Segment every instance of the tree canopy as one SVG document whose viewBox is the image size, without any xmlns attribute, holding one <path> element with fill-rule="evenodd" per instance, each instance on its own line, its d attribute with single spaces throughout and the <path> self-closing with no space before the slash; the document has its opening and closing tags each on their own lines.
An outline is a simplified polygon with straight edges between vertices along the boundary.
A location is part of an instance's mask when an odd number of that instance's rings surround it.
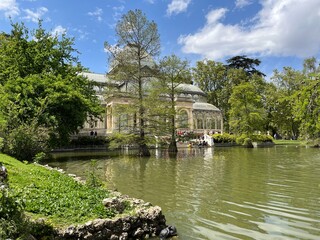
<svg viewBox="0 0 320 240">
<path fill-rule="evenodd" d="M 24 131 L 31 127 L 35 135 L 40 128 L 42 133 L 46 132 L 46 138 L 39 137 L 39 141 L 47 141 L 47 147 L 55 147 L 65 144 L 69 139 L 70 134 L 77 132 L 83 125 L 89 115 L 99 116 L 101 111 L 100 103 L 96 97 L 91 82 L 79 74 L 83 69 L 76 56 L 77 52 L 73 47 L 73 39 L 69 38 L 65 35 L 60 36 L 54 35 L 44 30 L 40 21 L 37 29 L 31 31 L 22 24 L 12 24 L 12 29 L 10 34 L 4 33 L 0 34 L 0 89 L 1 93 L 0 111 L 0 115 L 2 119 L 1 132 L 7 141 L 6 151 L 13 151 L 12 155 L 14 155 L 15 148 L 13 139 L 10 138 L 16 135 L 18 127 L 24 126 Z"/>
</svg>

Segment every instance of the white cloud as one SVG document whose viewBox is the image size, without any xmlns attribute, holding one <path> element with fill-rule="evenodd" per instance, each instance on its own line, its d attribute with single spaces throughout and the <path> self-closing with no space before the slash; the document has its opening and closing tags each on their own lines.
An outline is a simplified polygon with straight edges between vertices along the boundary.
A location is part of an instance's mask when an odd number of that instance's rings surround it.
<svg viewBox="0 0 320 240">
<path fill-rule="evenodd" d="M 92 16 L 97 18 L 98 21 L 102 21 L 103 10 L 100 8 L 95 8 L 97 9 L 93 12 L 89 12 L 88 15 Z"/>
<path fill-rule="evenodd" d="M 191 0 L 172 0 L 172 2 L 168 5 L 167 9 L 167 13 L 169 16 L 173 14 L 178 14 L 182 12 L 186 11 L 186 10 L 191 2 Z"/>
<path fill-rule="evenodd" d="M 78 41 L 79 40 L 84 40 L 88 39 L 89 34 L 88 32 L 84 30 L 82 30 L 86 27 L 83 27 L 83 29 L 76 28 L 75 28 L 72 30 L 76 33 Z"/>
<path fill-rule="evenodd" d="M 20 11 L 17 3 L 16 0 L 1 0 L 0 3 L 0 12 L 3 11 L 6 18 L 7 17 L 14 17 L 19 15 L 20 13 Z"/>
<path fill-rule="evenodd" d="M 57 26 L 52 30 L 52 35 L 56 36 L 60 36 L 66 33 L 67 31 L 67 29 L 62 27 L 61 25 Z"/>
<path fill-rule="evenodd" d="M 26 13 L 26 17 L 25 15 L 24 19 L 29 20 L 33 22 L 38 22 L 39 19 L 42 19 L 42 16 L 48 12 L 48 9 L 45 7 L 39 7 L 41 8 L 37 8 L 36 11 L 33 11 L 29 9 L 26 9 L 22 10 Z"/>
<path fill-rule="evenodd" d="M 116 22 L 122 17 L 125 7 L 124 5 L 119 5 L 121 6 L 116 6 L 112 7 L 112 12 L 113 12 L 112 16 L 113 18 L 113 22 L 109 24 L 108 24 L 111 29 L 114 29 L 116 26 Z"/>
<path fill-rule="evenodd" d="M 236 0 L 235 4 L 236 6 L 236 8 L 242 8 L 251 4 L 252 4 L 252 0 Z"/>
<path fill-rule="evenodd" d="M 178 42 L 183 45 L 182 50 L 186 53 L 192 53 L 199 54 L 203 57 L 211 59 L 221 59 L 227 57 L 238 55 L 285 56 L 309 57 L 318 54 L 320 50 L 320 0 L 310 0 L 306 1 L 298 0 L 266 0 L 262 2 L 262 8 L 255 17 L 253 25 L 246 27 L 236 24 L 232 25 L 223 23 L 222 19 L 227 13 L 226 9 L 219 9 L 213 10 L 206 15 L 207 20 L 205 26 L 196 33 L 185 36 L 180 36 Z"/>
</svg>

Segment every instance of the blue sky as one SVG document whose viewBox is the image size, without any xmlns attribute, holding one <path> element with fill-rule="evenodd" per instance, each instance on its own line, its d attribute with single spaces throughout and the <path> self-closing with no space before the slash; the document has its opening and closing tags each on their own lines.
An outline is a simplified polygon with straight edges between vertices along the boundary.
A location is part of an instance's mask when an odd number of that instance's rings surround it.
<svg viewBox="0 0 320 240">
<path fill-rule="evenodd" d="M 182 58 L 190 61 L 191 65 L 200 60 L 209 59 L 222 62 L 231 57 L 238 55 L 246 55 L 253 58 L 259 58 L 262 62 L 260 70 L 270 77 L 274 69 L 280 70 L 285 66 L 290 66 L 296 69 L 300 69 L 305 58 L 315 56 L 318 60 L 320 56 L 320 0 L 79 0 L 0 0 L 0 31 L 9 32 L 11 28 L 9 17 L 15 22 L 24 22 L 29 29 L 37 28 L 37 19 L 43 19 L 45 28 L 60 35 L 63 31 L 69 36 L 75 38 L 75 48 L 79 50 L 81 63 L 92 71 L 98 73 L 104 73 L 108 70 L 107 55 L 103 47 L 105 40 L 112 44 L 116 42 L 114 28 L 121 16 L 131 10 L 140 9 L 146 14 L 147 18 L 157 23 L 160 36 L 162 49 L 161 56 L 175 54 Z"/>
</svg>

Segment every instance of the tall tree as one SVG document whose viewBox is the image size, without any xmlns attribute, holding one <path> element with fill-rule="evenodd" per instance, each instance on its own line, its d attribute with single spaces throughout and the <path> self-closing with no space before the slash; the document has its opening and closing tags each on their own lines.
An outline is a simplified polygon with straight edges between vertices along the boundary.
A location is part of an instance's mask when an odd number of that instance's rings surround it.
<svg viewBox="0 0 320 240">
<path fill-rule="evenodd" d="M 35 133 L 40 129 L 46 129 L 46 133 L 50 136 L 51 147 L 62 145 L 68 141 L 70 134 L 74 133 L 83 125 L 87 118 L 88 114 L 97 116 L 101 113 L 100 103 L 94 93 L 93 87 L 91 82 L 78 74 L 83 69 L 75 55 L 77 52 L 73 47 L 73 40 L 64 35 L 60 36 L 53 35 L 43 29 L 41 20 L 37 29 L 31 31 L 22 24 L 12 24 L 12 30 L 10 34 L 0 34 L 0 85 L 2 93 L 0 104 L 0 115 L 4 119 L 1 131 L 6 137 L 15 136 L 15 132 L 20 126 L 33 127 Z M 32 134 L 32 130 L 24 132 Z"/>
<path fill-rule="evenodd" d="M 193 68 L 193 78 L 195 82 L 199 87 L 201 89 L 207 94 L 207 98 L 208 102 L 220 108 L 224 106 L 221 96 L 221 92 L 226 85 L 226 67 L 222 63 L 209 60 L 203 61 L 198 61 L 195 68 Z"/>
<path fill-rule="evenodd" d="M 105 41 L 105 47 L 110 54 L 110 65 L 112 69 L 110 76 L 118 80 L 124 80 L 126 85 L 128 86 L 127 90 L 136 98 L 134 102 L 137 110 L 138 126 L 139 137 L 138 141 L 139 149 L 139 155 L 144 156 L 151 156 L 146 142 L 147 114 L 147 110 L 145 107 L 146 95 L 145 95 L 148 90 L 148 81 L 152 80 L 154 66 L 152 58 L 160 54 L 160 38 L 158 31 L 157 24 L 152 21 L 149 21 L 141 10 L 136 10 L 134 11 L 130 11 L 120 19 L 116 26 L 116 30 L 117 42 L 116 47 Z"/>
<path fill-rule="evenodd" d="M 272 94 L 276 94 L 275 98 L 273 116 L 276 125 L 275 126 L 278 132 L 283 135 L 289 135 L 286 137 L 298 137 L 299 132 L 300 120 L 296 116 L 296 111 L 294 108 L 296 100 L 296 95 L 304 84 L 305 80 L 305 76 L 299 71 L 295 70 L 290 67 L 284 67 L 282 71 L 275 70 L 273 75 L 271 78 L 274 82 L 276 86 L 276 91 Z"/>
<path fill-rule="evenodd" d="M 171 134 L 171 140 L 169 146 L 169 152 L 176 152 L 178 151 L 176 143 L 176 125 L 177 127 L 176 119 L 177 113 L 176 104 L 175 100 L 181 89 L 179 88 L 182 83 L 189 83 L 191 78 L 190 70 L 188 61 L 179 59 L 176 55 L 172 55 L 163 58 L 159 65 L 160 74 L 159 78 L 161 86 L 161 95 L 164 101 L 169 101 L 167 110 L 166 115 L 170 121 L 169 127 L 169 131 Z"/>
<path fill-rule="evenodd" d="M 229 68 L 243 69 L 247 74 L 251 76 L 251 75 L 256 74 L 260 76 L 265 76 L 265 74 L 255 68 L 260 65 L 261 61 L 259 59 L 249 58 L 247 56 L 243 55 L 241 56 L 236 56 L 231 58 L 227 60 L 228 65 L 226 66 Z"/>
<path fill-rule="evenodd" d="M 320 75 L 318 72 L 313 80 L 306 77 L 304 84 L 301 88 L 301 90 L 296 92 L 294 96 L 294 105 L 293 110 L 295 114 L 297 121 L 300 121 L 300 127 L 299 129 L 302 136 L 306 139 L 315 139 L 320 138 L 320 79 Z"/>
<path fill-rule="evenodd" d="M 234 87 L 232 94 L 229 100 L 230 106 L 231 106 L 229 114 L 230 114 L 230 127 L 233 132 L 238 133 L 243 133 L 250 134 L 257 130 L 262 130 L 263 124 L 265 117 L 265 113 L 263 107 L 261 94 L 260 96 L 257 91 L 252 84 L 248 83 L 243 83 Z"/>
<path fill-rule="evenodd" d="M 311 57 L 311 58 L 304 59 L 303 66 L 303 73 L 306 75 L 314 73 L 317 71 L 317 61 L 315 57 Z"/>
</svg>

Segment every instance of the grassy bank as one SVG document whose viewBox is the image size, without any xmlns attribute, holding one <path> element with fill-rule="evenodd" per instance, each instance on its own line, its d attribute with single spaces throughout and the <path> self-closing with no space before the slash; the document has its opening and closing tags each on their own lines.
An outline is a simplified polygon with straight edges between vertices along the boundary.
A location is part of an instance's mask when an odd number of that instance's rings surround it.
<svg viewBox="0 0 320 240">
<path fill-rule="evenodd" d="M 307 144 L 303 141 L 297 140 L 273 140 L 276 145 L 304 145 Z"/>
<path fill-rule="evenodd" d="M 108 191 L 104 189 L 90 187 L 75 181 L 73 178 L 54 170 L 50 170 L 41 166 L 34 164 L 26 164 L 16 160 L 6 155 L 0 154 L 0 160 L 7 169 L 9 178 L 9 186 L 16 198 L 23 201 L 26 214 L 38 218 L 44 218 L 55 227 L 60 226 L 60 227 L 67 226 L 72 224 L 81 223 L 97 218 L 107 218 L 115 216 L 115 212 L 106 209 L 102 204 L 102 200 L 110 195 Z"/>
</svg>

